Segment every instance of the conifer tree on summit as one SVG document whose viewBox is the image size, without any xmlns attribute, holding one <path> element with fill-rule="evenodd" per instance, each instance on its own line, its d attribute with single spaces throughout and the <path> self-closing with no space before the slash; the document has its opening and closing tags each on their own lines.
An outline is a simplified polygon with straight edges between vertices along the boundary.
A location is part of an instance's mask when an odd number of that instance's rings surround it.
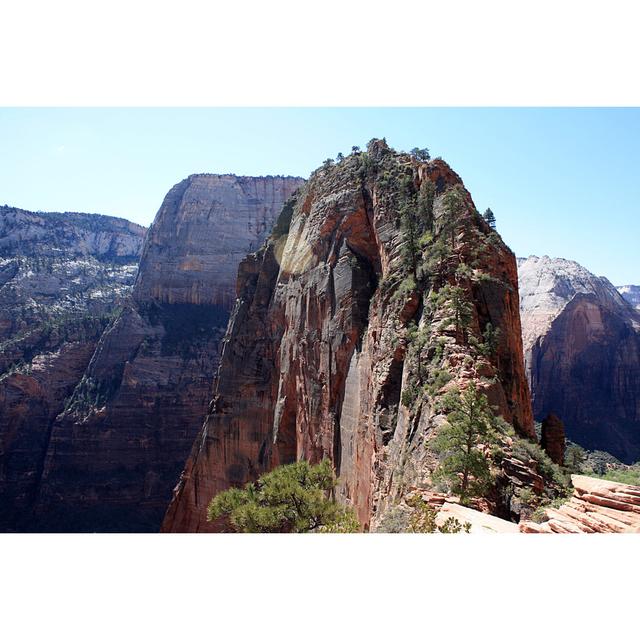
<svg viewBox="0 0 640 640">
<path fill-rule="evenodd" d="M 496 228 L 496 220 L 495 216 L 493 212 L 490 208 L 487 208 L 483 215 L 484 220 L 488 223 L 491 228 L 495 230 Z"/>
</svg>

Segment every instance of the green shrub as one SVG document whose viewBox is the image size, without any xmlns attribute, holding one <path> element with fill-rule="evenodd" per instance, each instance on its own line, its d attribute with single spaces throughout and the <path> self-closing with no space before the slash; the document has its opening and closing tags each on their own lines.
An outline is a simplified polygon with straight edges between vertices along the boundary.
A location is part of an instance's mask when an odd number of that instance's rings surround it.
<svg viewBox="0 0 640 640">
<path fill-rule="evenodd" d="M 431 506 L 424 501 L 420 495 L 415 494 L 406 500 L 406 504 L 411 507 L 412 511 L 409 517 L 409 523 L 407 531 L 411 533 L 457 533 L 464 532 L 469 533 L 471 528 L 470 523 L 462 523 L 453 517 L 448 517 L 442 525 L 437 525 L 436 521 L 437 517 L 437 511 Z"/>
<path fill-rule="evenodd" d="M 462 504 L 468 503 L 470 498 L 483 496 L 492 485 L 491 458 L 492 452 L 500 443 L 502 422 L 498 420 L 489 406 L 487 397 L 472 382 L 466 389 L 451 391 L 444 395 L 442 402 L 443 408 L 448 411 L 447 421 L 430 445 L 433 450 L 441 455 L 442 459 L 434 475 L 435 480 L 443 480 L 454 494 L 459 496 Z"/>
<path fill-rule="evenodd" d="M 404 533 L 408 531 L 410 526 L 409 513 L 399 507 L 395 507 L 390 509 L 384 514 L 376 531 L 380 533 Z"/>
<path fill-rule="evenodd" d="M 434 395 L 439 391 L 449 382 L 454 378 L 446 369 L 437 369 L 430 377 L 429 381 L 426 386 L 426 389 L 429 395 Z"/>
<path fill-rule="evenodd" d="M 571 485 L 569 477 L 561 467 L 553 462 L 542 448 L 536 443 L 532 441 L 518 436 L 514 436 L 512 450 L 513 456 L 525 463 L 532 459 L 537 463 L 537 470 L 539 474 L 564 488 L 569 489 Z"/>
<path fill-rule="evenodd" d="M 417 286 L 416 281 L 413 275 L 409 275 L 403 279 L 392 296 L 391 298 L 392 302 L 401 301 L 405 300 L 416 290 Z"/>
<path fill-rule="evenodd" d="M 627 484 L 640 486 L 640 463 L 636 463 L 636 464 L 625 469 L 612 469 L 608 471 L 601 477 L 604 479 Z"/>
<path fill-rule="evenodd" d="M 531 521 L 539 523 L 545 521 L 546 517 L 545 512 L 547 508 L 552 508 L 557 509 L 563 504 L 568 501 L 569 498 L 565 496 L 566 497 L 561 497 L 551 500 L 543 500 L 539 506 L 535 510 L 530 517 Z"/>
<path fill-rule="evenodd" d="M 244 489 L 233 488 L 216 495 L 208 505 L 207 520 L 212 521 L 227 515 L 231 527 L 238 532 L 250 533 L 355 532 L 359 530 L 359 524 L 353 511 L 337 503 L 330 495 L 335 488 L 337 480 L 329 460 L 325 459 L 314 467 L 306 461 L 281 466 L 262 476 L 254 483 L 248 483 Z"/>
<path fill-rule="evenodd" d="M 409 383 L 406 387 L 402 392 L 401 397 L 401 402 L 405 407 L 410 408 L 417 399 L 419 394 L 419 390 L 418 386 L 414 383 Z"/>
</svg>

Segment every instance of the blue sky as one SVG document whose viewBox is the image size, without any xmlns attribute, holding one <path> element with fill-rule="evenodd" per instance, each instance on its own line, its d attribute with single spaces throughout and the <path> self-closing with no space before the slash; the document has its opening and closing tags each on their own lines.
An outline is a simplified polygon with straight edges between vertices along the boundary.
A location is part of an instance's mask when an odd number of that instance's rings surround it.
<svg viewBox="0 0 640 640">
<path fill-rule="evenodd" d="M 143 224 L 150 224 L 168 188 L 191 173 L 213 172 L 249 175 L 278 174 L 306 176 L 326 158 L 350 150 L 352 145 L 364 146 L 371 137 L 384 137 L 396 150 L 428 146 L 433 156 L 440 155 L 460 174 L 480 210 L 490 206 L 496 214 L 499 231 L 517 255 L 543 254 L 574 259 L 598 275 L 605 275 L 615 284 L 640 283 L 640 266 L 636 258 L 640 227 L 640 109 L 403 108 L 263 109 L 106 108 L 0 109 L 0 202 L 33 210 L 82 211 L 122 216 Z"/>
</svg>

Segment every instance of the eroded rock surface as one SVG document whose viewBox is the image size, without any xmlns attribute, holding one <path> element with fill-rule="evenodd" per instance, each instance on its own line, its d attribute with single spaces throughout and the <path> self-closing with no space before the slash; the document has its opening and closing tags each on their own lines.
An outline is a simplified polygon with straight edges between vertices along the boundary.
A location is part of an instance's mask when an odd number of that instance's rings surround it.
<svg viewBox="0 0 640 640">
<path fill-rule="evenodd" d="M 557 508 L 546 508 L 545 513 L 546 521 L 539 523 L 529 521 L 521 522 L 519 526 L 521 531 L 527 533 L 640 533 L 640 487 L 586 476 L 572 475 L 574 493 L 571 499 Z"/>
<path fill-rule="evenodd" d="M 532 394 L 534 416 L 540 420 L 553 411 L 564 423 L 568 438 L 586 448 L 607 451 L 628 464 L 640 458 L 640 315 L 605 278 L 596 277 L 578 264 L 569 260 L 532 257 L 519 261 L 519 272 L 525 361 Z"/>
<path fill-rule="evenodd" d="M 541 446 L 546 452 L 554 463 L 560 465 L 564 464 L 565 445 L 566 445 L 564 428 L 564 424 L 555 414 L 551 413 L 542 421 L 541 430 Z"/>
<path fill-rule="evenodd" d="M 635 309 L 640 310 L 640 286 L 634 285 L 624 285 L 622 286 L 618 286 L 617 289 L 624 299 L 632 305 Z"/>
<path fill-rule="evenodd" d="M 80 213 L 35 213 L 7 206 L 0 208 L 0 530 L 19 530 L 37 491 L 53 422 L 82 376 L 101 335 L 133 284 L 145 231 L 142 227 L 118 218 Z"/>
<path fill-rule="evenodd" d="M 373 141 L 366 153 L 354 153 L 336 166 L 317 170 L 297 197 L 294 209 L 281 217 L 267 244 L 240 264 L 237 301 L 227 331 L 209 417 L 196 440 L 162 527 L 164 531 L 216 531 L 218 524 L 206 522 L 206 506 L 215 494 L 232 486 L 240 486 L 277 465 L 305 458 L 315 463 L 327 455 L 339 474 L 339 498 L 354 507 L 365 530 L 392 498 L 429 476 L 434 462 L 425 445 L 443 419 L 434 400 L 449 387 L 478 381 L 500 413 L 523 434 L 533 435 L 533 423 L 523 364 L 515 257 L 478 214 L 459 177 L 443 161 L 421 162 L 406 154 L 396 154 L 381 141 Z M 471 313 L 464 327 L 452 326 L 450 304 L 437 304 L 430 294 L 444 291 L 445 284 L 458 285 Z M 420 248 L 408 255 L 409 225 L 422 235 Z M 411 348 L 414 332 L 424 337 L 424 349 Z M 490 329 L 500 329 L 489 342 Z M 448 376 L 437 377 L 442 368 Z"/>
<path fill-rule="evenodd" d="M 146 238 L 136 284 L 119 317 L 105 331 L 66 411 L 58 417 L 53 427 L 34 510 L 28 529 L 51 531 L 157 531 L 184 462 L 206 414 L 224 332 L 235 295 L 235 282 L 239 260 L 263 241 L 286 200 L 304 181 L 298 178 L 276 177 L 253 178 L 224 175 L 193 175 L 175 186 L 167 195 Z"/>
</svg>

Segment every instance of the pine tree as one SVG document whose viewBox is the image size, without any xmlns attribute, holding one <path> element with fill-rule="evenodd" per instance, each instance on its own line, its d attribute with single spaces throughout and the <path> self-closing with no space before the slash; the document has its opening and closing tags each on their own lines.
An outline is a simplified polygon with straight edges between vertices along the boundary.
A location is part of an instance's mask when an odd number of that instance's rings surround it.
<svg viewBox="0 0 640 640">
<path fill-rule="evenodd" d="M 435 478 L 443 481 L 450 486 L 452 492 L 460 497 L 461 503 L 468 503 L 470 497 L 484 495 L 491 485 L 491 453 L 500 441 L 499 435 L 504 422 L 493 414 L 486 396 L 478 390 L 475 383 L 471 383 L 464 391 L 451 391 L 444 396 L 443 405 L 448 412 L 447 422 L 431 445 L 434 450 L 442 455 L 443 459 L 434 475 Z"/>
<path fill-rule="evenodd" d="M 359 530 L 359 524 L 352 510 L 338 504 L 331 495 L 337 483 L 330 461 L 326 459 L 314 466 L 305 461 L 281 466 L 262 476 L 254 483 L 248 483 L 244 489 L 233 488 L 216 495 L 208 506 L 207 518 L 210 522 L 226 515 L 234 531 L 249 533 L 344 532 L 355 532 Z"/>
<path fill-rule="evenodd" d="M 455 285 L 448 284 L 441 287 L 437 294 L 438 300 L 447 305 L 450 313 L 450 322 L 453 323 L 455 329 L 457 342 L 462 343 L 466 343 L 467 335 L 467 330 L 473 317 L 473 308 L 471 304 L 468 300 L 468 293 L 463 287 Z"/>
<path fill-rule="evenodd" d="M 426 147 L 422 149 L 416 147 L 411 150 L 411 154 L 416 158 L 421 161 L 429 161 L 431 157 L 430 154 L 429 149 Z"/>
<path fill-rule="evenodd" d="M 495 216 L 491 209 L 487 208 L 483 215 L 484 220 L 485 220 L 490 227 L 495 230 L 496 228 L 496 221 Z"/>
<path fill-rule="evenodd" d="M 443 199 L 443 202 L 448 214 L 445 218 L 441 232 L 444 235 L 449 235 L 450 239 L 451 250 L 455 252 L 456 246 L 456 234 L 466 207 L 464 189 L 460 185 L 456 185 L 448 190 Z"/>
</svg>

